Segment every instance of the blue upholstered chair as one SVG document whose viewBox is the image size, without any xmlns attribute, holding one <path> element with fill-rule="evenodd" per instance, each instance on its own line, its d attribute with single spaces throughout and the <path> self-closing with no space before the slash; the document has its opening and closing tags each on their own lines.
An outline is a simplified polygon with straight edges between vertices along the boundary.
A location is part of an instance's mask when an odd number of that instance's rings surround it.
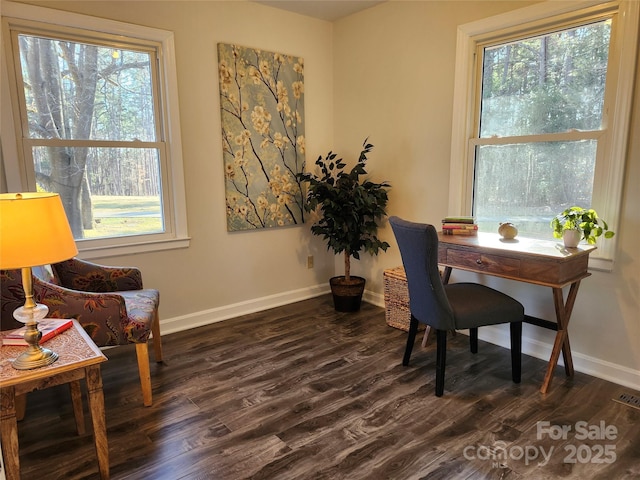
<svg viewBox="0 0 640 480">
<path fill-rule="evenodd" d="M 477 331 L 481 326 L 505 323 L 510 323 L 512 374 L 513 382 L 519 383 L 521 378 L 521 337 L 524 308 L 518 301 L 492 288 L 476 283 L 458 283 L 443 285 L 438 268 L 438 238 L 436 230 L 432 225 L 410 222 L 394 216 L 389 219 L 400 250 L 408 284 L 411 318 L 408 338 L 402 365 L 408 365 L 419 323 L 428 325 L 436 330 L 437 339 L 435 396 L 442 396 L 444 391 L 447 330 L 470 329 L 471 353 L 477 353 Z"/>
</svg>

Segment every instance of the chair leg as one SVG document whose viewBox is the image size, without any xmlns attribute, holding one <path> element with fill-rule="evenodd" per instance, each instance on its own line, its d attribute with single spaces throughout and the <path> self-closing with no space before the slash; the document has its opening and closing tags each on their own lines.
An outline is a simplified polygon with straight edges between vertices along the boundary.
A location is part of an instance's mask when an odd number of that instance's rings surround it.
<svg viewBox="0 0 640 480">
<path fill-rule="evenodd" d="M 437 331 L 437 348 L 436 371 L 436 378 L 435 395 L 440 398 L 443 395 L 444 389 L 446 356 L 447 330 L 438 330 Z"/>
<path fill-rule="evenodd" d="M 136 343 L 136 351 L 140 377 L 144 406 L 152 406 L 152 393 L 150 375 L 148 344 L 146 343 Z"/>
<path fill-rule="evenodd" d="M 469 329 L 470 335 L 470 350 L 472 354 L 476 354 L 478 351 L 478 328 L 471 328 Z"/>
<path fill-rule="evenodd" d="M 520 383 L 521 379 L 521 361 L 522 339 L 522 322 L 512 322 L 510 325 L 511 349 L 512 373 L 512 379 L 514 383 Z"/>
<path fill-rule="evenodd" d="M 407 366 L 409 364 L 409 360 L 411 355 L 416 336 L 419 323 L 417 319 L 411 314 L 410 325 L 408 335 L 407 342 L 402 364 L 403 366 Z"/>
<path fill-rule="evenodd" d="M 162 340 L 161 342 L 160 325 L 158 311 L 156 310 L 153 323 L 152 330 L 153 340 L 154 356 L 156 363 L 160 363 L 163 361 Z"/>
</svg>

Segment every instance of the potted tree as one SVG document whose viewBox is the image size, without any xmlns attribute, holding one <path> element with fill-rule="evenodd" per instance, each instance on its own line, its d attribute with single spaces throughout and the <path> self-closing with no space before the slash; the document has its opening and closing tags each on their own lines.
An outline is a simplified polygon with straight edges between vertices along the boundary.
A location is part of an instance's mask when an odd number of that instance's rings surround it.
<svg viewBox="0 0 640 480">
<path fill-rule="evenodd" d="M 595 244 L 598 237 L 604 234 L 604 238 L 610 238 L 614 236 L 614 232 L 608 230 L 608 224 L 600 217 L 594 209 L 585 209 L 576 205 L 565 210 L 553 218 L 550 226 L 554 229 L 553 234 L 555 238 L 563 238 L 566 247 L 576 247 L 581 240 L 585 240 L 590 244 Z"/>
<path fill-rule="evenodd" d="M 327 242 L 327 248 L 337 254 L 344 253 L 344 275 L 331 278 L 330 283 L 336 311 L 357 311 L 360 307 L 361 300 L 365 285 L 365 278 L 350 275 L 351 257 L 359 259 L 361 250 L 376 256 L 381 248 L 384 252 L 390 245 L 377 237 L 378 222 L 386 215 L 389 183 L 376 183 L 362 176 L 367 175 L 366 168 L 367 155 L 373 147 L 366 138 L 358 160 L 351 170 L 347 170 L 344 161 L 331 151 L 325 157 L 319 156 L 315 163 L 320 171 L 319 175 L 312 173 L 298 173 L 298 179 L 309 184 L 304 208 L 308 212 L 315 211 L 320 217 L 311 227 L 312 234 L 322 236 Z"/>
</svg>

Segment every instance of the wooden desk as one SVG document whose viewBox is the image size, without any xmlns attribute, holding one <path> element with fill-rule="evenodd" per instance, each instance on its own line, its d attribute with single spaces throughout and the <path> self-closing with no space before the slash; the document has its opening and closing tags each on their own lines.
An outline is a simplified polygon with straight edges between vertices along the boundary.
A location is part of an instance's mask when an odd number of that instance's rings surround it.
<svg viewBox="0 0 640 480">
<path fill-rule="evenodd" d="M 543 394 L 548 391 L 559 356 L 562 351 L 567 376 L 572 376 L 574 372 L 568 333 L 568 326 L 581 280 L 591 275 L 588 271 L 588 255 L 597 247 L 590 245 L 580 245 L 576 248 L 565 248 L 561 242 L 540 240 L 518 237 L 512 240 L 504 240 L 497 234 L 479 232 L 477 236 L 447 235 L 439 233 L 438 262 L 445 267 L 443 282 L 447 283 L 453 268 L 535 284 L 552 288 L 556 317 L 556 323 L 525 314 L 525 322 L 557 331 L 545 378 L 540 390 Z M 566 301 L 562 292 L 564 286 L 570 286 Z"/>
<path fill-rule="evenodd" d="M 19 346 L 0 346 L 0 432 L 7 479 L 16 480 L 20 479 L 18 436 L 16 414 L 16 396 L 25 394 L 32 391 L 70 382 L 75 413 L 79 432 L 83 429 L 82 407 L 80 395 L 79 382 L 82 378 L 86 379 L 89 405 L 94 433 L 94 439 L 101 479 L 109 479 L 108 445 L 107 440 L 100 363 L 108 360 L 89 337 L 78 323 L 74 321 L 73 327 L 63 332 L 47 342 L 45 346 L 58 353 L 59 357 L 53 364 L 32 370 L 15 370 L 10 363 L 26 348 Z"/>
</svg>

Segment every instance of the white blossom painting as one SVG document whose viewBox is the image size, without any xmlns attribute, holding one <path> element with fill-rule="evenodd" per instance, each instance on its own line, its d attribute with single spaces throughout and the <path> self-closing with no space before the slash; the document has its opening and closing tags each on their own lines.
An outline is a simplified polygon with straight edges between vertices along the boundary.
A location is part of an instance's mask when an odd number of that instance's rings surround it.
<svg viewBox="0 0 640 480">
<path fill-rule="evenodd" d="M 218 49 L 220 101 L 226 197 L 227 230 L 234 231 L 304 224 L 304 214 L 302 189 L 296 174 L 303 171 L 305 158 L 304 112 L 304 63 L 302 58 L 235 45 L 219 43 Z"/>
</svg>

